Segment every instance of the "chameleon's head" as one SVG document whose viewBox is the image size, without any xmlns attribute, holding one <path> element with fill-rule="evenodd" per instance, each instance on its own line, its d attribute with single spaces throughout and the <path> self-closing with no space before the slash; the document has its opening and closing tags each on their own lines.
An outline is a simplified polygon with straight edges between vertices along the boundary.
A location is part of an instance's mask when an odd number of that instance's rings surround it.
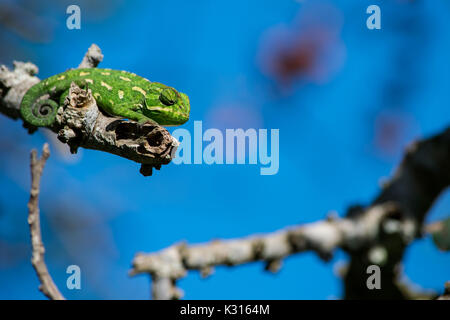
<svg viewBox="0 0 450 320">
<path fill-rule="evenodd" d="M 145 98 L 145 105 L 143 111 L 144 115 L 145 115 L 159 123 L 161 125 L 180 125 L 189 120 L 190 104 L 188 96 L 186 94 L 179 92 L 173 88 L 162 84 L 152 82 L 153 89 L 151 94 Z"/>
</svg>

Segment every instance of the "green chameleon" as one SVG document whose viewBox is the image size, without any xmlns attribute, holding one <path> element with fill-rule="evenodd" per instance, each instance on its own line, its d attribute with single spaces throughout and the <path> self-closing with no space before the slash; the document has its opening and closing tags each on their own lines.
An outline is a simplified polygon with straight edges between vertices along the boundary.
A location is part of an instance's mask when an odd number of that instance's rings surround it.
<svg viewBox="0 0 450 320">
<path fill-rule="evenodd" d="M 91 90 L 98 106 L 109 115 L 116 116 L 136 121 L 141 124 L 148 123 L 164 125 L 181 125 L 189 119 L 190 105 L 188 96 L 177 91 L 173 88 L 159 83 L 153 82 L 129 72 L 109 69 L 86 68 L 69 70 L 43 80 L 29 89 L 23 97 L 20 108 L 21 114 L 25 122 L 37 127 L 50 126 L 55 122 L 58 108 L 64 104 L 64 99 L 68 95 L 70 86 L 72 82 L 83 88 Z"/>
</svg>

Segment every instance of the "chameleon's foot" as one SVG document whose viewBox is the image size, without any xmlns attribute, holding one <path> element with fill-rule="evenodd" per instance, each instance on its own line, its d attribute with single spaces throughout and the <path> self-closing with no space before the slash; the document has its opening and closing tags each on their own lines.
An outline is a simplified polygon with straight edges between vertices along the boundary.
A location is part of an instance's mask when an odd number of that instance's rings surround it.
<svg viewBox="0 0 450 320">
<path fill-rule="evenodd" d="M 158 124 L 157 122 L 149 118 L 145 118 L 138 121 L 138 123 L 142 125 L 146 124 L 150 124 L 151 125 L 157 126 Z"/>
<path fill-rule="evenodd" d="M 137 125 L 139 130 L 142 130 L 145 124 L 146 125 L 158 126 L 158 123 L 151 119 L 147 118 L 148 119 L 143 119 L 139 121 L 138 121 Z"/>
</svg>

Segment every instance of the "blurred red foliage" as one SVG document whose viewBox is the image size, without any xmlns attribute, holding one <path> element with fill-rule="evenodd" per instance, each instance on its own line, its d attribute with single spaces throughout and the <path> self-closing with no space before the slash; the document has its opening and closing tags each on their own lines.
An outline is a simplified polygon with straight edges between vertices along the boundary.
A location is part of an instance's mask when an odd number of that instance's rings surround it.
<svg viewBox="0 0 450 320">
<path fill-rule="evenodd" d="M 274 80 L 281 86 L 289 89 L 293 82 L 300 81 L 321 84 L 327 82 L 342 66 L 345 56 L 345 48 L 340 37 L 343 20 L 341 12 L 334 6 L 326 2 L 316 2 L 302 6 L 297 18 L 291 26 L 276 26 L 269 29 L 263 36 L 259 54 L 259 64 L 263 73 Z"/>
</svg>

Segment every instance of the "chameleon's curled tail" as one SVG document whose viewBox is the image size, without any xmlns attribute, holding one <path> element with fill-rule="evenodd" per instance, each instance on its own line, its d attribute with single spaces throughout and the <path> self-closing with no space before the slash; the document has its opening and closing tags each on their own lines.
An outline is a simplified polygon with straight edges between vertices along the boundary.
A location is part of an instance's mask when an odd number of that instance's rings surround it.
<svg viewBox="0 0 450 320">
<path fill-rule="evenodd" d="M 23 119 L 28 123 L 34 126 L 38 127 L 51 126 L 55 121 L 57 112 L 59 105 L 58 103 L 48 97 L 40 96 L 40 92 L 39 83 L 27 91 L 21 102 L 20 111 Z"/>
</svg>

